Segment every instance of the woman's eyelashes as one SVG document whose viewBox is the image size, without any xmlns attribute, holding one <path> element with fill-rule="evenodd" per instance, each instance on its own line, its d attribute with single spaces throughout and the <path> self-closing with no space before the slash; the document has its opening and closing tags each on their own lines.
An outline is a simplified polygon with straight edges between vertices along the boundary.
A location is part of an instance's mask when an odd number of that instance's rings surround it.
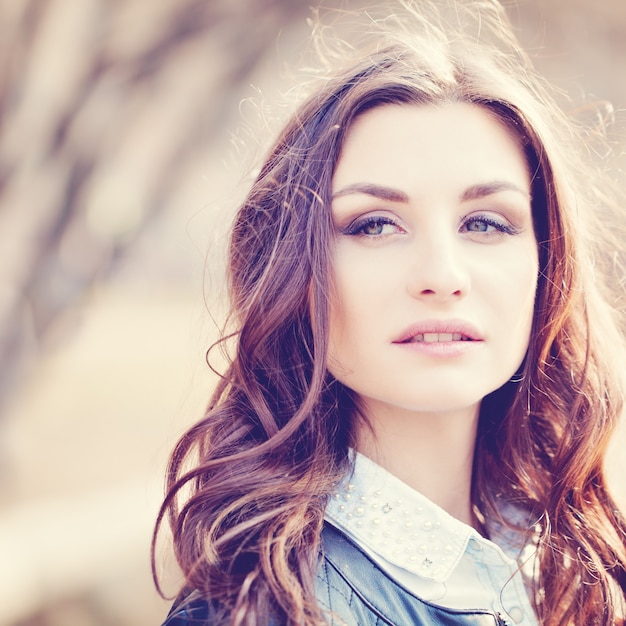
<svg viewBox="0 0 626 626">
<path fill-rule="evenodd" d="M 371 239 L 406 233 L 407 229 L 402 225 L 399 219 L 385 215 L 375 214 L 356 218 L 346 225 L 339 228 L 340 234 L 353 237 L 361 237 Z M 473 214 L 460 219 L 459 233 L 480 237 L 492 237 L 502 235 L 518 235 L 522 230 L 505 218 L 487 214 Z"/>
<path fill-rule="evenodd" d="M 350 236 L 371 237 L 380 237 L 398 233 L 405 232 L 401 225 L 391 217 L 379 215 L 371 215 L 359 218 L 351 222 L 346 226 L 340 229 L 341 234 Z"/>
<path fill-rule="evenodd" d="M 514 225 L 503 217 L 496 217 L 491 215 L 479 214 L 475 214 L 466 217 L 461 220 L 460 229 L 461 232 L 480 235 L 484 234 L 488 236 L 504 234 L 513 235 L 520 233 L 521 229 Z"/>
</svg>

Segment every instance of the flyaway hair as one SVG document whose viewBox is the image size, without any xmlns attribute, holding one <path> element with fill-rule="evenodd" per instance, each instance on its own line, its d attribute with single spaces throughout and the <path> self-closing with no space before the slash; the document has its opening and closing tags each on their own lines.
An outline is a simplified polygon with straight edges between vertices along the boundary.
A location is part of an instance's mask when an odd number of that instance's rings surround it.
<svg viewBox="0 0 626 626">
<path fill-rule="evenodd" d="M 528 583 L 540 623 L 549 626 L 613 625 L 623 619 L 626 588 L 626 525 L 606 487 L 603 466 L 607 444 L 622 411 L 624 342 L 611 302 L 618 298 L 603 281 L 603 248 L 617 250 L 606 222 L 612 207 L 599 173 L 579 156 L 588 137 L 559 110 L 517 42 L 501 6 L 493 0 L 434 3 L 424 0 L 398 3 L 395 15 L 380 15 L 381 11 L 324 14 L 314 29 L 314 40 L 323 63 L 314 87 L 278 137 L 234 220 L 229 252 L 230 319 L 224 338 L 234 346 L 231 360 L 201 420 L 182 436 L 171 457 L 167 477 L 167 494 L 158 518 L 155 540 L 164 521 L 170 524 L 176 556 L 188 586 L 206 596 L 230 626 L 281 624 L 310 626 L 326 622 L 315 598 L 314 584 L 325 503 L 349 467 L 348 453 L 360 415 L 357 398 L 326 371 L 334 232 L 330 214 L 331 179 L 351 122 L 367 110 L 388 104 L 434 105 L 459 101 L 483 107 L 508 128 L 523 146 L 532 176 L 533 216 L 540 257 L 540 271 L 531 340 L 524 363 L 516 378 L 483 400 L 474 465 L 473 504 L 481 516 L 506 522 L 503 503 L 511 503 L 528 511 L 528 524 L 519 530 L 537 543 L 536 572 Z M 334 28 L 323 26 L 321 20 L 335 19 Z"/>
</svg>

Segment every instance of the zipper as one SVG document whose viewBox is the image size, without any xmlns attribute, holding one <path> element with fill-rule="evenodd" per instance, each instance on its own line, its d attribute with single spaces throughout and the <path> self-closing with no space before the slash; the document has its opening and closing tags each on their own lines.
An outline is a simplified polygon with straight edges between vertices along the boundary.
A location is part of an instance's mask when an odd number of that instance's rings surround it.
<svg viewBox="0 0 626 626">
<path fill-rule="evenodd" d="M 497 624 L 499 626 L 510 626 L 508 621 L 503 618 L 503 617 L 501 613 L 497 612 L 495 615 Z"/>
</svg>

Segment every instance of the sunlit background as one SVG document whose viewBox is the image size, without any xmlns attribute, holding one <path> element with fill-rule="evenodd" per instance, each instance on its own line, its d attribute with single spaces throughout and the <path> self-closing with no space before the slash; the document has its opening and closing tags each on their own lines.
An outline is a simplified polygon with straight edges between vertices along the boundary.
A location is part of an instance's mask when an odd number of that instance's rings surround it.
<svg viewBox="0 0 626 626">
<path fill-rule="evenodd" d="M 0 626 L 141 626 L 160 623 L 169 606 L 153 589 L 149 568 L 149 543 L 167 455 L 179 433 L 200 415 L 213 383 L 203 356 L 216 331 L 209 310 L 219 319 L 224 240 L 231 214 L 245 189 L 245 180 L 283 109 L 276 103 L 292 84 L 285 69 L 297 70 L 300 47 L 308 32 L 309 0 L 0 0 L 0 602 Z M 586 102 L 610 101 L 618 112 L 611 136 L 616 156 L 611 166 L 622 180 L 626 94 L 626 5 L 623 0 L 522 0 L 509 4 L 511 18 L 537 64 L 552 82 L 570 93 L 572 109 Z M 359 4 L 345 0 L 343 8 Z"/>
</svg>

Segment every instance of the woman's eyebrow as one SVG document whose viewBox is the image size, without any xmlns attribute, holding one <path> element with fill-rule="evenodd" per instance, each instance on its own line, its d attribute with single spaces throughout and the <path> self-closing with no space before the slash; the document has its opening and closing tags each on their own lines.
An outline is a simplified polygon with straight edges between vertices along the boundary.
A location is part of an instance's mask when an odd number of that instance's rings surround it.
<svg viewBox="0 0 626 626">
<path fill-rule="evenodd" d="M 409 199 L 408 194 L 396 189 L 379 185 L 367 183 L 354 183 L 345 187 L 333 194 L 332 199 L 352 194 L 364 194 L 372 196 L 382 200 L 393 202 L 408 203 Z"/>
<path fill-rule="evenodd" d="M 372 196 L 385 201 L 404 203 L 408 203 L 409 199 L 408 195 L 402 191 L 390 187 L 369 183 L 353 183 L 339 190 L 332 195 L 333 199 L 344 196 L 354 194 L 363 194 Z M 505 191 L 513 191 L 519 193 L 529 200 L 531 197 L 529 192 L 515 184 L 507 181 L 495 181 L 491 182 L 474 185 L 466 189 L 461 196 L 461 201 L 465 202 L 472 200 L 479 199 Z"/>
<path fill-rule="evenodd" d="M 462 202 L 483 198 L 495 194 L 506 191 L 513 191 L 521 194 L 526 198 L 530 200 L 531 196 L 529 192 L 516 184 L 506 181 L 494 181 L 492 182 L 474 185 L 466 189 L 463 193 L 461 197 Z"/>
</svg>

